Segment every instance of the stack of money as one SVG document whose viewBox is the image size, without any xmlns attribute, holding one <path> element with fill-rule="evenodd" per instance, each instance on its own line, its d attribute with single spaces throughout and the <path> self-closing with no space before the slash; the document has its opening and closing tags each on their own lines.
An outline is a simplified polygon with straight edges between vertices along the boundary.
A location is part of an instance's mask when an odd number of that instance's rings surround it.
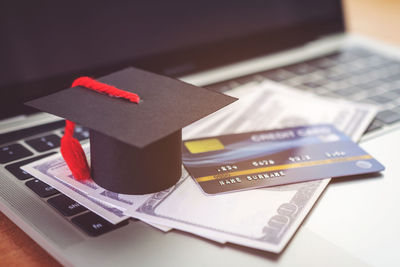
<svg viewBox="0 0 400 267">
<path fill-rule="evenodd" d="M 190 175 L 183 169 L 181 178 L 177 184 L 165 191 L 144 195 L 125 195 L 112 192 L 100 187 L 92 181 L 76 181 L 59 153 L 22 167 L 22 169 L 55 188 L 112 223 L 115 224 L 132 217 L 140 220 L 163 231 L 174 229 L 185 231 L 222 243 L 228 242 L 277 253 L 283 249 L 328 184 L 331 179 L 326 179 L 281 186 L 257 189 L 219 195 L 205 195 Z M 253 82 L 231 90 L 227 94 L 239 98 L 235 103 L 183 129 L 183 139 L 195 138 L 218 135 L 323 123 L 330 123 L 357 142 L 375 116 L 377 110 L 374 106 L 327 98 L 290 88 L 271 82 Z M 83 146 L 89 158 L 89 144 Z"/>
</svg>

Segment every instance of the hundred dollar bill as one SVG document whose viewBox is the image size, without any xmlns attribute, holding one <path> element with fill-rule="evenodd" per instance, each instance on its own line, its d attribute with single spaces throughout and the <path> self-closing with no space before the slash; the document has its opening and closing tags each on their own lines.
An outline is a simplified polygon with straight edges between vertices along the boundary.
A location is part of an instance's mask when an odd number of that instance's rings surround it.
<svg viewBox="0 0 400 267">
<path fill-rule="evenodd" d="M 203 236 L 212 236 L 224 241 L 278 253 L 284 248 L 329 182 L 329 179 L 232 193 L 214 196 L 205 196 L 190 176 L 185 172 L 183 177 L 178 184 L 171 188 L 153 196 L 137 209 L 128 209 L 125 213 L 134 217 Z M 334 100 L 313 95 L 272 83 L 268 82 L 259 84 L 255 83 L 246 85 L 229 93 L 231 96 L 239 97 L 239 101 L 184 129 L 184 138 L 194 138 L 212 135 L 225 134 L 311 124 L 316 123 L 332 123 L 339 129 L 355 140 L 359 139 L 374 117 L 377 110 L 373 106 L 348 102 L 341 100 Z"/>
<path fill-rule="evenodd" d="M 29 173 L 36 178 L 50 185 L 108 221 L 114 224 L 118 223 L 129 218 L 124 213 L 127 207 L 137 207 L 146 201 L 151 195 L 123 195 L 111 192 L 99 186 L 91 180 L 81 181 L 75 180 L 71 172 L 60 154 L 56 154 L 22 167 L 22 169 Z M 163 231 L 169 231 L 171 228 L 149 222 L 149 224 Z M 83 148 L 90 162 L 89 147 L 88 142 Z"/>
<path fill-rule="evenodd" d="M 124 212 L 127 208 L 137 208 L 151 198 L 156 198 L 158 194 L 163 194 L 163 191 L 156 194 L 134 195 L 127 195 L 115 193 L 105 189 L 99 186 L 91 180 L 83 181 L 78 181 L 74 179 L 71 172 L 60 154 L 56 154 L 32 163 L 22 168 L 38 179 L 50 185 L 58 190 L 112 223 L 115 224 L 130 217 L 125 215 Z M 142 220 L 146 223 L 156 228 L 165 232 L 172 229 L 169 227 Z M 89 150 L 89 143 L 82 146 L 89 160 L 90 159 Z M 212 236 L 202 235 L 204 237 L 218 242 L 223 243 L 224 241 Z"/>
<path fill-rule="evenodd" d="M 83 191 L 75 187 L 70 185 L 66 182 L 58 178 L 52 174 L 52 170 L 60 167 L 65 165 L 65 161 L 63 161 L 62 157 L 54 157 L 50 158 L 46 158 L 43 160 L 35 162 L 30 166 L 23 166 L 22 169 L 26 171 L 36 178 L 50 185 L 69 197 L 76 201 L 113 224 L 116 224 L 130 217 L 124 215 L 123 211 L 119 209 L 97 199 L 91 197 Z"/>
</svg>

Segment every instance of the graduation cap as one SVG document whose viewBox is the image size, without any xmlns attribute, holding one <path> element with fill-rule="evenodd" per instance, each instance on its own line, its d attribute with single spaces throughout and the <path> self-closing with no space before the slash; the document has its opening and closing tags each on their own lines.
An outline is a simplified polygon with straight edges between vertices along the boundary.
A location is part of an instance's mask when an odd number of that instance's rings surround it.
<svg viewBox="0 0 400 267">
<path fill-rule="evenodd" d="M 127 194 L 144 194 L 163 190 L 175 184 L 181 176 L 181 146 L 182 138 L 181 129 L 187 125 L 237 100 L 229 96 L 185 83 L 181 81 L 159 75 L 134 68 L 128 68 L 97 79 L 101 83 L 115 87 L 128 93 L 136 93 L 140 98 L 140 103 L 135 103 L 90 90 L 82 86 L 73 87 L 27 102 L 27 105 L 88 127 L 90 131 L 91 177 L 97 184 L 111 191 Z"/>
</svg>

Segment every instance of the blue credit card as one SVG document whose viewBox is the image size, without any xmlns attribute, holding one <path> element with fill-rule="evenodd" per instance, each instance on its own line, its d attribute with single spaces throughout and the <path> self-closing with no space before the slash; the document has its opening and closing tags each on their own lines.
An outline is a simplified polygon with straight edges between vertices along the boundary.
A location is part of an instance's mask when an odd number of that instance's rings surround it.
<svg viewBox="0 0 400 267">
<path fill-rule="evenodd" d="M 215 194 L 248 189 L 260 188 L 326 178 L 331 178 L 378 172 L 384 170 L 384 166 L 367 153 L 349 138 L 331 125 L 322 124 L 318 125 L 226 135 L 183 141 L 182 158 L 184 166 L 206 194 Z"/>
</svg>

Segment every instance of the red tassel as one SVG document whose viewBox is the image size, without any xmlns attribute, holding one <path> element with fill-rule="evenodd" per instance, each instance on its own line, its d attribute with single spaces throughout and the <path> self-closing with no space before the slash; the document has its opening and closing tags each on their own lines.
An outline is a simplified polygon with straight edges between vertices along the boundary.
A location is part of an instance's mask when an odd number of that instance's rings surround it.
<svg viewBox="0 0 400 267">
<path fill-rule="evenodd" d="M 138 103 L 140 102 L 140 98 L 137 94 L 119 89 L 113 86 L 99 82 L 89 77 L 88 77 L 82 76 L 84 77 L 77 78 L 73 83 L 71 87 L 81 86 L 95 91 L 107 94 L 110 96 L 127 99 L 128 100 L 132 102 Z"/>
<path fill-rule="evenodd" d="M 78 140 L 73 137 L 74 130 L 75 126 L 74 122 L 67 120 L 66 119 L 66 123 L 64 135 L 61 140 L 61 153 L 68 166 L 76 180 L 80 180 L 81 181 L 85 180 L 90 179 L 90 169 L 87 161 L 86 156 Z M 89 77 L 80 77 L 73 82 L 72 87 L 81 86 L 99 92 L 107 94 L 110 96 L 118 97 L 126 99 L 132 102 L 139 103 L 141 98 L 136 94 L 119 89 L 113 86 L 108 85 L 97 81 Z"/>
<path fill-rule="evenodd" d="M 73 136 L 75 125 L 73 121 L 66 120 L 65 133 L 61 140 L 61 153 L 68 166 L 76 180 L 82 181 L 90 179 L 90 170 L 87 161 L 86 156 L 83 150 L 79 141 L 75 138 Z"/>
</svg>

